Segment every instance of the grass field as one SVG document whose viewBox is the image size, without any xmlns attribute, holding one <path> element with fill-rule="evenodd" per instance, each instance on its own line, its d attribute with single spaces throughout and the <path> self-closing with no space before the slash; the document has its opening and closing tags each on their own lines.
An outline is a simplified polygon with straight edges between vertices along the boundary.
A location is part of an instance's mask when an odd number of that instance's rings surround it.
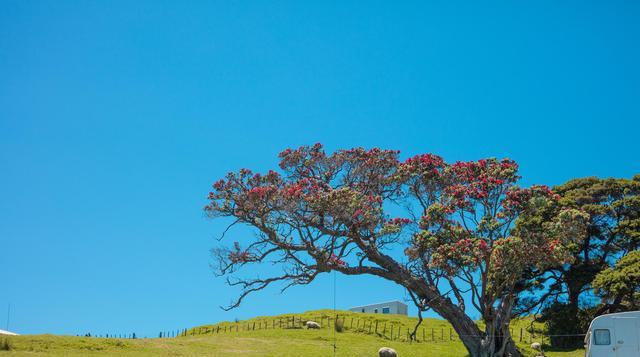
<svg viewBox="0 0 640 357">
<path fill-rule="evenodd" d="M 326 319 L 334 315 L 328 309 L 297 314 L 257 318 L 236 323 L 231 322 L 202 326 L 187 331 L 187 335 L 173 338 L 131 339 L 96 338 L 46 335 L 19 336 L 9 337 L 10 351 L 0 351 L 0 356 L 133 356 L 300 356 L 310 357 L 333 356 L 334 334 L 336 339 L 336 356 L 354 357 L 376 356 L 376 351 L 382 346 L 392 347 L 398 351 L 400 356 L 459 357 L 466 356 L 466 351 L 457 338 L 449 335 L 450 325 L 439 319 L 427 319 L 423 322 L 424 330 L 418 330 L 419 343 L 406 341 L 406 327 L 412 327 L 416 319 L 396 315 L 364 314 L 339 311 L 345 330 L 337 334 Z M 529 338 L 526 331 L 530 325 L 530 321 L 513 321 L 514 334 L 518 342 L 520 330 L 524 331 L 523 341 L 518 343 L 525 356 L 536 356 L 535 352 L 529 348 Z M 546 357 L 582 357 L 584 350 L 569 351 L 546 351 Z M 301 322 L 310 319 L 324 321 L 321 330 L 309 330 L 300 328 Z M 394 340 L 390 340 L 391 325 L 394 330 Z M 540 332 L 540 325 L 535 325 L 537 337 Z M 378 333 L 373 332 L 377 321 Z M 534 342 L 541 339 L 533 337 Z M 423 336 L 427 341 L 422 343 Z"/>
</svg>

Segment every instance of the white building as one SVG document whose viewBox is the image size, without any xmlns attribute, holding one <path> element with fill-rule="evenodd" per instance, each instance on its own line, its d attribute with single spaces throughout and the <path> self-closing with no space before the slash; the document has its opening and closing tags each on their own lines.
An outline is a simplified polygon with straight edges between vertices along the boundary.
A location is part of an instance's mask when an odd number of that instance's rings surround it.
<svg viewBox="0 0 640 357">
<path fill-rule="evenodd" d="M 394 314 L 408 315 L 408 309 L 407 305 L 399 301 L 391 301 L 387 302 L 354 307 L 349 309 L 349 310 L 354 312 L 369 313 Z"/>
</svg>

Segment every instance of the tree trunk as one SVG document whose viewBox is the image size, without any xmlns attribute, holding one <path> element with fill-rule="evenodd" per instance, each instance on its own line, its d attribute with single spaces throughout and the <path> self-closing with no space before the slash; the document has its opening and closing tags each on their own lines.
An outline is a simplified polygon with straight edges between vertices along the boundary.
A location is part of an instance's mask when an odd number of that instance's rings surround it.
<svg viewBox="0 0 640 357">
<path fill-rule="evenodd" d="M 469 353 L 469 357 L 522 357 L 516 348 L 515 343 L 511 337 L 509 329 L 510 316 L 508 313 L 502 321 L 485 321 L 486 325 L 485 331 L 481 331 L 475 322 L 449 300 L 449 299 L 445 299 L 440 302 L 431 305 L 433 309 L 450 323 L 460 338 Z"/>
</svg>

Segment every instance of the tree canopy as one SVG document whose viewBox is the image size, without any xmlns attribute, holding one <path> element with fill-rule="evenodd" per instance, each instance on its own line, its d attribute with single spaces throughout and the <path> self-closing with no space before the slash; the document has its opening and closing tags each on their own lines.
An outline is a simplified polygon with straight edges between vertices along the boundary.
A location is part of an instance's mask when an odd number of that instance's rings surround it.
<svg viewBox="0 0 640 357">
<path fill-rule="evenodd" d="M 553 188 L 553 192 L 560 198 L 544 210 L 540 210 L 534 215 L 519 217 L 518 225 L 537 224 L 564 209 L 577 209 L 588 214 L 589 219 L 580 244 L 571 247 L 574 258 L 573 263 L 560 266 L 552 266 L 547 269 L 530 271 L 526 287 L 534 293 L 521 301 L 520 309 L 525 312 L 531 312 L 535 308 L 543 307 L 545 303 L 564 303 L 576 310 L 584 293 L 591 291 L 591 283 L 600 272 L 612 266 L 622 256 L 640 248 L 640 174 L 631 179 L 601 179 L 593 177 L 574 179 L 562 185 Z"/>
<path fill-rule="evenodd" d="M 518 166 L 512 159 L 485 159 L 474 161 L 448 163 L 435 154 L 421 154 L 401 162 L 398 151 L 356 148 L 327 154 L 320 144 L 284 150 L 280 155 L 280 172 L 272 170 L 265 174 L 257 174 L 247 169 L 230 173 L 214 184 L 205 211 L 212 217 L 232 217 L 231 225 L 242 224 L 255 228 L 257 235 L 213 250 L 219 273 L 235 275 L 228 283 L 242 288 L 239 299 L 230 305 L 235 308 L 249 294 L 276 282 L 283 282 L 286 286 L 311 283 L 319 274 L 334 270 L 349 275 L 370 274 L 392 281 L 406 288 L 420 310 L 432 309 L 451 323 L 472 356 L 488 356 L 519 355 L 507 329 L 517 293 L 516 284 L 526 270 L 542 270 L 571 261 L 573 249 L 580 244 L 588 215 L 572 207 L 553 209 L 560 197 L 545 186 L 518 187 Z M 281 274 L 269 277 L 236 276 L 242 267 L 267 262 L 281 265 Z M 482 317 L 485 326 L 481 329 L 465 312 L 465 293 L 470 295 L 469 301 Z M 527 224 L 513 225 L 521 217 Z M 542 211 L 546 215 L 544 220 L 537 219 Z"/>
<path fill-rule="evenodd" d="M 613 307 L 614 309 L 622 305 L 626 305 L 626 309 L 635 310 L 640 307 L 640 251 L 633 251 L 623 257 L 617 262 L 614 267 L 606 269 L 597 275 L 592 284 L 596 294 L 602 297 L 605 302 Z"/>
</svg>

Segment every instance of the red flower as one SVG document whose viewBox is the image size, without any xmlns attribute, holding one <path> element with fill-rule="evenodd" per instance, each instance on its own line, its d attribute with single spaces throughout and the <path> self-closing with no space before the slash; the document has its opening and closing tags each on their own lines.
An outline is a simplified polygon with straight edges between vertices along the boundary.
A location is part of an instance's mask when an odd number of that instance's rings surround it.
<svg viewBox="0 0 640 357">
<path fill-rule="evenodd" d="M 346 262 L 338 258 L 335 254 L 331 254 L 331 255 L 328 260 L 329 264 L 338 266 L 343 267 L 347 266 Z"/>
</svg>

